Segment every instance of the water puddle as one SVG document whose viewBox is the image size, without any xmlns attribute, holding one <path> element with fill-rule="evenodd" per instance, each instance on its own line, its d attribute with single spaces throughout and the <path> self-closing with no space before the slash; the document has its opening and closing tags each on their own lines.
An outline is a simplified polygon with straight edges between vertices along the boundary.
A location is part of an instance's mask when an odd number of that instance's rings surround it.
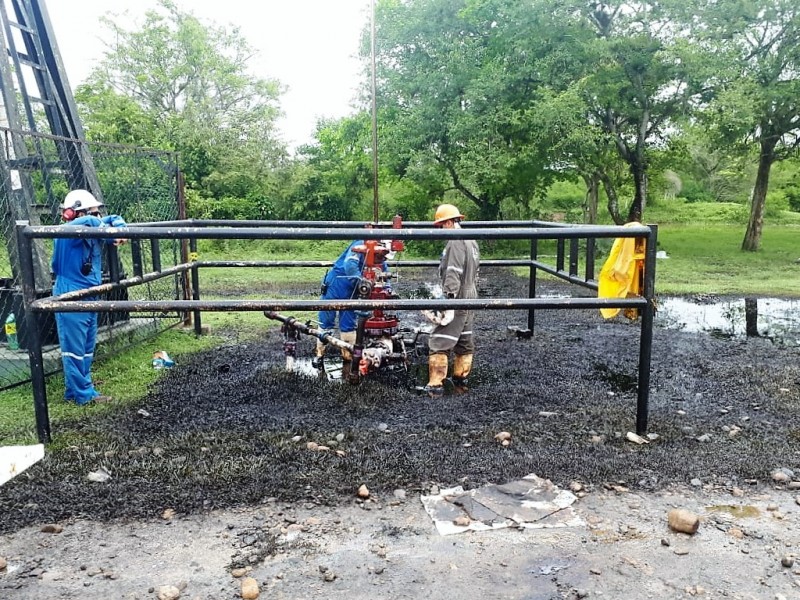
<svg viewBox="0 0 800 600">
<path fill-rule="evenodd" d="M 726 513 L 736 518 L 756 518 L 760 516 L 761 512 L 757 507 L 749 505 L 716 505 L 712 506 L 708 506 L 706 510 L 713 512 L 721 512 Z"/>
<path fill-rule="evenodd" d="M 800 300 L 796 299 L 787 300 L 772 298 L 744 298 L 720 299 L 713 296 L 698 296 L 694 297 L 660 297 L 657 304 L 658 308 L 655 321 L 658 326 L 690 332 L 703 332 L 714 336 L 727 338 L 752 337 L 763 337 L 780 344 L 791 345 L 800 345 Z"/>
</svg>

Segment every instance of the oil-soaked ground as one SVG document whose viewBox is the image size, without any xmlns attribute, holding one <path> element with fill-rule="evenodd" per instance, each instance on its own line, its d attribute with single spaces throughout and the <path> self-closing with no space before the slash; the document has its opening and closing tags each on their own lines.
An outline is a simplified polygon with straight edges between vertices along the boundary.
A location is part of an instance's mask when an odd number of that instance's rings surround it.
<svg viewBox="0 0 800 600">
<path fill-rule="evenodd" d="M 414 376 L 364 382 L 357 387 L 284 372 L 280 335 L 275 331 L 259 342 L 235 343 L 192 357 L 176 357 L 178 363 L 140 403 L 105 416 L 93 415 L 74 423 L 57 423 L 54 428 L 56 443 L 44 461 L 0 488 L 0 532 L 14 531 L 26 525 L 80 517 L 97 520 L 125 517 L 152 517 L 168 507 L 183 515 L 223 507 L 258 504 L 266 499 L 332 505 L 351 498 L 361 483 L 380 495 L 401 487 L 411 493 L 436 485 L 473 487 L 512 480 L 533 472 L 564 486 L 574 479 L 589 484 L 625 482 L 632 489 L 652 490 L 694 479 L 723 486 L 746 486 L 745 479 L 766 483 L 776 467 L 800 468 L 800 348 L 779 347 L 764 339 L 732 340 L 670 330 L 656 330 L 653 348 L 649 430 L 660 437 L 645 447 L 625 441 L 625 433 L 634 429 L 640 327 L 623 319 L 604 322 L 596 311 L 540 311 L 536 317 L 536 335 L 531 341 L 515 340 L 506 327 L 525 324 L 525 312 L 486 311 L 476 317 L 478 348 L 470 392 L 432 400 L 413 391 Z M 482 295 L 509 297 L 526 294 L 527 283 L 508 274 L 488 271 L 483 278 Z M 113 476 L 104 485 L 87 482 L 86 475 L 104 466 Z M 512 432 L 512 444 L 504 448 L 493 438 L 498 431 Z M 308 441 L 334 446 L 330 452 L 310 451 Z M 307 338 L 302 348 L 310 354 L 313 342 Z M 551 291 L 569 291 L 550 283 Z"/>
</svg>

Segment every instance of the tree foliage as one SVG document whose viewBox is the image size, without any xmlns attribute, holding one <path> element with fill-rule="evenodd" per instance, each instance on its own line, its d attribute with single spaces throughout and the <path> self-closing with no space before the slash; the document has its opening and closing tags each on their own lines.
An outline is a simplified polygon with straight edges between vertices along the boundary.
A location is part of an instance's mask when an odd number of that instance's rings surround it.
<svg viewBox="0 0 800 600">
<path fill-rule="evenodd" d="M 232 196 L 242 198 L 263 192 L 263 184 L 285 156 L 285 149 L 275 130 L 280 89 L 278 81 L 255 78 L 248 69 L 255 52 L 237 29 L 203 24 L 189 12 L 184 12 L 170 0 L 160 0 L 156 9 L 147 11 L 141 27 L 134 28 L 122 17 L 105 17 L 103 23 L 111 34 L 105 57 L 92 73 L 87 84 L 80 88 L 77 97 L 88 114 L 86 118 L 87 130 L 93 138 L 108 141 L 166 146 L 181 153 L 182 165 L 188 184 L 205 195 L 215 197 Z"/>
<path fill-rule="evenodd" d="M 771 170 L 774 163 L 795 155 L 800 144 L 800 8 L 792 0 L 773 0 L 767 3 L 737 0 L 718 0 L 708 4 L 702 16 L 707 28 L 707 42 L 723 59 L 717 81 L 715 98 L 706 113 L 706 121 L 716 134 L 720 146 L 735 144 L 745 152 L 754 147 L 758 150 L 758 169 L 751 199 L 750 217 L 742 246 L 743 250 L 754 251 L 759 249 Z"/>
</svg>

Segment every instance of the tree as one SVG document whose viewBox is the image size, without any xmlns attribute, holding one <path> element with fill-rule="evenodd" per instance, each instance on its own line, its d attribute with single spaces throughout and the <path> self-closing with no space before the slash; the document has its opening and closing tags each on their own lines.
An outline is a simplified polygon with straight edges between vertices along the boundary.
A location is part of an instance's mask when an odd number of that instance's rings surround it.
<svg viewBox="0 0 800 600">
<path fill-rule="evenodd" d="M 209 195 L 241 194 L 256 184 L 285 157 L 285 148 L 275 132 L 280 87 L 277 81 L 254 78 L 247 69 L 255 53 L 237 29 L 203 24 L 190 13 L 181 11 L 172 0 L 160 0 L 156 9 L 147 11 L 141 29 L 129 29 L 122 18 L 106 17 L 103 22 L 112 34 L 104 59 L 91 74 L 89 84 L 82 87 L 79 95 L 84 105 L 102 113 L 91 117 L 97 126 L 111 123 L 115 115 L 124 114 L 150 121 L 157 132 L 136 131 L 146 142 L 159 137 L 172 149 L 181 152 L 187 183 Z M 107 125 L 104 134 L 114 133 Z M 139 112 L 129 105 L 134 102 Z"/>
<path fill-rule="evenodd" d="M 525 67 L 522 55 L 508 56 L 496 22 L 503 20 L 494 7 L 463 0 L 417 0 L 410 2 L 386 0 L 379 4 L 377 12 L 377 58 L 381 114 L 392 122 L 381 146 L 395 172 L 403 178 L 414 172 L 431 173 L 429 168 L 416 168 L 434 162 L 442 179 L 449 182 L 449 189 L 457 192 L 475 204 L 480 219 L 497 219 L 503 199 L 511 198 L 524 202 L 538 189 L 543 189 L 553 175 L 535 139 L 527 110 L 537 83 L 524 74 Z"/>
<path fill-rule="evenodd" d="M 584 25 L 575 28 L 575 38 L 582 47 L 581 53 L 587 57 L 585 74 L 579 83 L 588 106 L 588 121 L 605 134 L 629 169 L 633 182 L 634 195 L 627 217 L 627 221 L 641 221 L 646 204 L 652 151 L 666 147 L 671 129 L 675 127 L 677 118 L 684 115 L 700 102 L 706 92 L 705 53 L 690 38 L 693 21 L 687 13 L 684 2 L 651 2 L 646 1 L 597 3 L 568 2 L 563 6 L 568 14 L 580 14 Z M 617 224 L 624 221 L 609 196 L 609 209 Z M 590 24 L 595 36 L 587 37 L 584 26 Z"/>
<path fill-rule="evenodd" d="M 735 0 L 719 0 L 709 4 L 703 16 L 708 28 L 708 40 L 728 68 L 719 72 L 719 92 L 706 113 L 707 121 L 713 128 L 721 145 L 736 144 L 745 152 L 754 145 L 758 151 L 758 166 L 751 198 L 750 215 L 742 246 L 745 251 L 759 250 L 771 169 L 774 164 L 795 155 L 800 144 L 800 20 L 800 8 L 793 0 L 774 0 L 764 3 Z"/>
<path fill-rule="evenodd" d="M 369 115 L 365 111 L 352 116 L 334 120 L 325 119 L 318 121 L 315 136 L 318 143 L 301 147 L 298 153 L 304 161 L 294 179 L 293 189 L 289 195 L 288 215 L 300 218 L 327 220 L 351 220 L 357 215 L 364 201 L 365 192 L 372 189 L 371 131 Z"/>
</svg>

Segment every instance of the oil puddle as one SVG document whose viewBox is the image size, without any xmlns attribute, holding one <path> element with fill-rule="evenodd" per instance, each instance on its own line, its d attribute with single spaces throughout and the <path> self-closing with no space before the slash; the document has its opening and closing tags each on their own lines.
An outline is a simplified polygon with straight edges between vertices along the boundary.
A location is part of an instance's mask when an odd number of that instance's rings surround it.
<svg viewBox="0 0 800 600">
<path fill-rule="evenodd" d="M 800 300 L 795 299 L 759 298 L 739 298 L 721 299 L 714 296 L 696 296 L 692 297 L 660 297 L 657 303 L 656 324 L 665 328 L 707 333 L 712 336 L 728 338 L 753 337 L 763 337 L 782 345 L 800 345 Z"/>
<path fill-rule="evenodd" d="M 761 511 L 757 507 L 749 505 L 714 505 L 706 507 L 706 510 L 713 512 L 719 512 L 726 513 L 736 518 L 757 518 L 761 515 Z"/>
<path fill-rule="evenodd" d="M 610 369 L 607 365 L 598 363 L 594 365 L 594 369 L 600 378 L 611 386 L 615 391 L 622 392 L 632 392 L 637 390 L 638 386 L 637 377 L 634 375 L 626 374 Z"/>
</svg>

